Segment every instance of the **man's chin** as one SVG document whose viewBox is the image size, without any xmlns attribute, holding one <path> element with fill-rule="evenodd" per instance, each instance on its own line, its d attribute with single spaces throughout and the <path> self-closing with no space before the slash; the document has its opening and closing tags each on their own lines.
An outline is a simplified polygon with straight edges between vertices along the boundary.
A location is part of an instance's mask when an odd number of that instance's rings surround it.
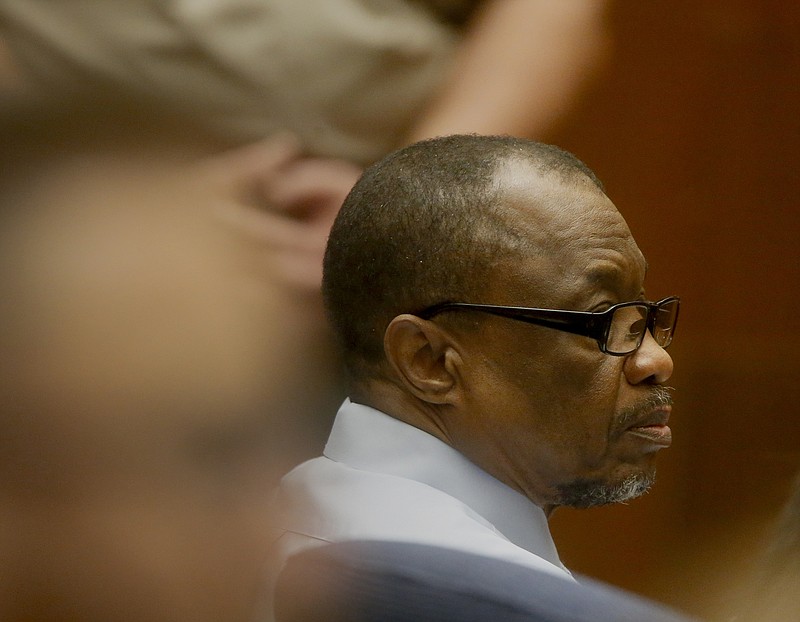
<svg viewBox="0 0 800 622">
<path fill-rule="evenodd" d="M 617 503 L 624 503 L 647 493 L 655 481 L 655 473 L 640 472 L 632 474 L 617 482 L 608 482 L 607 480 L 579 479 L 559 486 L 556 505 L 583 509 Z"/>
</svg>

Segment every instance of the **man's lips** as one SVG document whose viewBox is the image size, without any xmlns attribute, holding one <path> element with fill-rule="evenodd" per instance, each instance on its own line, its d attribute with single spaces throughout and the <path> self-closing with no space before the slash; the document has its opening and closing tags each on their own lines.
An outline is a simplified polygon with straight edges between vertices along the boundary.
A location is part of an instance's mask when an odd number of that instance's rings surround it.
<svg viewBox="0 0 800 622">
<path fill-rule="evenodd" d="M 660 446 L 667 447 L 671 445 L 672 441 L 672 433 L 667 423 L 672 408 L 666 404 L 658 407 L 649 413 L 647 418 L 626 429 L 626 432 Z"/>
</svg>

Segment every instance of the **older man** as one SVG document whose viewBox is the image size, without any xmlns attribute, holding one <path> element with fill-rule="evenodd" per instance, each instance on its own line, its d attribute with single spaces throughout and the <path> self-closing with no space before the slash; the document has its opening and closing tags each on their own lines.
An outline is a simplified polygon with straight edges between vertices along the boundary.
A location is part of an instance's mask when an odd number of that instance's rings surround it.
<svg viewBox="0 0 800 622">
<path fill-rule="evenodd" d="M 547 518 L 557 506 L 586 507 L 628 500 L 645 492 L 654 481 L 656 453 L 670 444 L 670 395 L 664 384 L 672 373 L 672 360 L 665 350 L 672 340 L 679 304 L 677 297 L 649 303 L 643 289 L 647 265 L 627 226 L 594 174 L 575 157 L 555 147 L 516 138 L 467 135 L 432 139 L 400 150 L 367 170 L 346 201 L 332 229 L 325 259 L 323 289 L 332 324 L 340 339 L 351 380 L 349 398 L 340 409 L 323 456 L 298 467 L 284 478 L 278 496 L 284 533 L 277 545 L 283 558 L 313 544 L 364 539 L 426 543 L 502 559 L 567 577 L 548 529 Z"/>
</svg>

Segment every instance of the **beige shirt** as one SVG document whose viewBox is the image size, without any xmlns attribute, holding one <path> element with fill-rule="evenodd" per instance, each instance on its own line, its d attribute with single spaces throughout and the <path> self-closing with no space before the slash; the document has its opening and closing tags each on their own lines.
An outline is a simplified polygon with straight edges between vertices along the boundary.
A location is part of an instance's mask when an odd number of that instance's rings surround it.
<svg viewBox="0 0 800 622">
<path fill-rule="evenodd" d="M 398 145 L 444 77 L 460 35 L 458 24 L 474 5 L 476 0 L 105 0 L 0 0 L 0 31 L 22 73 L 34 90 L 47 92 L 90 80 L 111 85 L 122 92 L 154 93 L 171 106 L 199 117 L 213 131 L 233 143 L 249 142 L 286 129 L 298 135 L 311 153 L 349 158 L 361 163 L 371 162 Z"/>
</svg>

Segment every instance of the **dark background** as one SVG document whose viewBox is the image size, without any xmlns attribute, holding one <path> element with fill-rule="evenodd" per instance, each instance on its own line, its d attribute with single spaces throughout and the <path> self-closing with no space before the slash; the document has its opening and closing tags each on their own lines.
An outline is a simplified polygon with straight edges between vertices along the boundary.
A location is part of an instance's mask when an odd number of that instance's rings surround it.
<svg viewBox="0 0 800 622">
<path fill-rule="evenodd" d="M 550 522 L 563 559 L 569 567 L 701 615 L 715 612 L 752 564 L 800 466 L 800 272 L 798 254 L 800 227 L 800 4 L 792 0 L 620 0 L 608 13 L 615 47 L 604 75 L 549 140 L 574 152 L 599 174 L 649 261 L 648 294 L 652 300 L 676 293 L 684 299 L 672 354 L 675 362 L 674 445 L 660 456 L 659 482 L 649 495 L 628 505 L 586 511 L 558 510 Z"/>
</svg>

